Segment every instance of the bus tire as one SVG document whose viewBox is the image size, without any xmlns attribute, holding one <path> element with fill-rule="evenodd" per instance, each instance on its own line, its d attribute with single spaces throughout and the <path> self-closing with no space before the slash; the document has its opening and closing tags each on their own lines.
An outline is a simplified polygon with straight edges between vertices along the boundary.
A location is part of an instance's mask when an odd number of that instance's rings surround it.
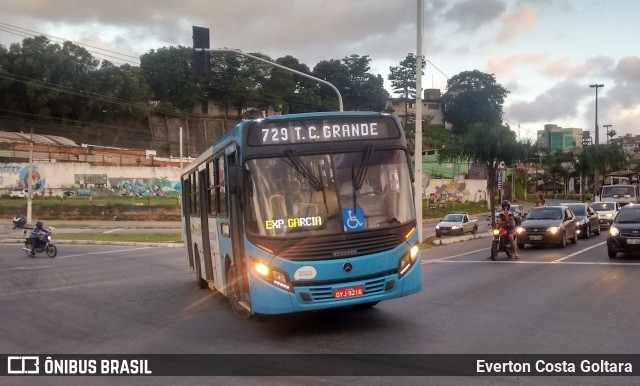
<svg viewBox="0 0 640 386">
<path fill-rule="evenodd" d="M 232 264 L 229 268 L 227 272 L 227 295 L 232 309 L 235 315 L 241 319 L 250 319 L 252 316 L 251 312 L 241 305 L 242 297 L 241 279 L 237 275 L 235 265 Z"/>
</svg>

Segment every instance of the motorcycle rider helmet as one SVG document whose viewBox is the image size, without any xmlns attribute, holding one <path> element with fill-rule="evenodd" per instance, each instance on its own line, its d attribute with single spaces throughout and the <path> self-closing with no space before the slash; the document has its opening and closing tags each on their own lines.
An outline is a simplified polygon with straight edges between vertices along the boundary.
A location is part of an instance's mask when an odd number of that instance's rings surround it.
<svg viewBox="0 0 640 386">
<path fill-rule="evenodd" d="M 502 208 L 504 209 L 505 206 L 509 208 L 510 208 L 510 202 L 508 200 L 504 200 L 501 205 Z"/>
<path fill-rule="evenodd" d="M 42 227 L 43 225 L 42 221 L 37 221 L 36 226 L 37 227 Z"/>
</svg>

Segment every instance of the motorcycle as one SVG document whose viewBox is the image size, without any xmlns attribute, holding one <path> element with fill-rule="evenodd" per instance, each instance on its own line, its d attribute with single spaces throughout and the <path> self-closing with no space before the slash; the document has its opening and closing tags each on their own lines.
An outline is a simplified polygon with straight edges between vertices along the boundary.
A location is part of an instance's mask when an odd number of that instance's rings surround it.
<svg viewBox="0 0 640 386">
<path fill-rule="evenodd" d="M 13 228 L 11 229 L 24 229 L 26 225 L 26 219 L 22 217 L 16 216 L 13 220 Z"/>
<path fill-rule="evenodd" d="M 54 244 L 52 239 L 51 234 L 40 234 L 36 236 L 37 240 L 33 252 L 31 249 L 31 242 L 30 240 L 31 236 L 30 232 L 25 232 L 25 239 L 24 243 L 25 247 L 23 249 L 29 257 L 35 257 L 35 254 L 45 252 L 49 258 L 54 258 L 57 254 L 57 248 Z"/>
<path fill-rule="evenodd" d="M 513 247 L 509 239 L 508 234 L 508 230 L 504 226 L 496 225 L 496 228 L 493 229 L 493 238 L 491 250 L 491 260 L 496 261 L 499 252 L 505 252 L 510 259 L 513 255 Z M 515 233 L 513 237 L 517 237 Z"/>
</svg>

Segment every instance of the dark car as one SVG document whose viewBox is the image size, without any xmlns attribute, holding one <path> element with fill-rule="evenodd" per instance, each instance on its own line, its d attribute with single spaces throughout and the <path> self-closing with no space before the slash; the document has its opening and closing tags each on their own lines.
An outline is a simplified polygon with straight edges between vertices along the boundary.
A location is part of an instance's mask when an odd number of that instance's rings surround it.
<svg viewBox="0 0 640 386">
<path fill-rule="evenodd" d="M 599 214 L 594 209 L 591 205 L 584 203 L 564 203 L 560 205 L 567 206 L 576 216 L 578 223 L 578 228 L 580 236 L 585 239 L 590 238 L 591 234 L 600 235 L 601 231 L 600 218 Z"/>
<path fill-rule="evenodd" d="M 578 238 L 578 232 L 576 218 L 575 214 L 566 206 L 561 205 L 559 206 L 545 206 L 532 208 L 527 214 L 521 225 L 516 228 L 517 238 L 517 243 L 519 248 L 524 248 L 525 244 L 540 245 L 558 245 L 564 248 L 569 240 L 576 245 Z"/>
<path fill-rule="evenodd" d="M 609 258 L 616 258 L 618 253 L 627 252 L 640 252 L 640 205 L 635 205 L 631 204 L 621 208 L 610 227 L 607 239 L 608 254 Z"/>
</svg>

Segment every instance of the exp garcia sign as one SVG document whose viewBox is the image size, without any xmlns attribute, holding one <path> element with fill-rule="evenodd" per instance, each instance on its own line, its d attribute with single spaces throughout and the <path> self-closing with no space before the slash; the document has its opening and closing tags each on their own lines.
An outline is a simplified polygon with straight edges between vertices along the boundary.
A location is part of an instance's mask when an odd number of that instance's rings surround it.
<svg viewBox="0 0 640 386">
<path fill-rule="evenodd" d="M 323 222 L 322 216 L 311 216 L 307 217 L 295 217 L 283 219 L 265 220 L 265 228 L 268 230 L 297 229 L 302 228 L 309 228 L 314 229 L 322 226 Z"/>
<path fill-rule="evenodd" d="M 353 118 L 345 117 L 320 120 L 269 122 L 258 122 L 251 126 L 248 136 L 248 142 L 251 146 L 274 145 L 301 143 L 311 143 L 345 141 L 353 141 L 395 138 L 399 137 L 399 131 L 393 120 L 389 119 L 372 117 L 360 118 Z"/>
</svg>

